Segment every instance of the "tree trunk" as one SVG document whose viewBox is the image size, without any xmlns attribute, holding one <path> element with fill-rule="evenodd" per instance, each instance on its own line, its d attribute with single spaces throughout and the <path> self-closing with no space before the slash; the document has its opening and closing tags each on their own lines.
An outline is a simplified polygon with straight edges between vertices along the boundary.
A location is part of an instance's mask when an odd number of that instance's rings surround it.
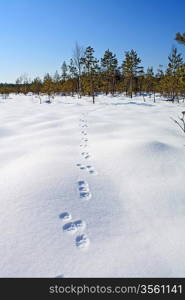
<svg viewBox="0 0 185 300">
<path fill-rule="evenodd" d="M 94 81 L 92 73 L 91 76 L 91 93 L 93 100 L 93 104 L 95 104 L 95 100 L 94 89 Z"/>
<path fill-rule="evenodd" d="M 132 99 L 132 77 L 130 80 L 130 95 Z"/>
</svg>

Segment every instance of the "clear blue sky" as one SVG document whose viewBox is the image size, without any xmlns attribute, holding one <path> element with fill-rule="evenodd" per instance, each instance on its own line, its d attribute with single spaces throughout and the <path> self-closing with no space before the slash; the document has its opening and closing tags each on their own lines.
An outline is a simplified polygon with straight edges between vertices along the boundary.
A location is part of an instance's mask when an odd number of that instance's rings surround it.
<svg viewBox="0 0 185 300">
<path fill-rule="evenodd" d="M 99 59 L 107 48 L 116 53 L 120 61 L 123 59 L 124 51 L 133 49 L 137 51 L 142 60 L 143 67 L 152 66 L 157 68 L 159 64 L 167 65 L 167 57 L 170 52 L 173 45 L 177 45 L 179 51 L 185 54 L 185 46 L 179 45 L 174 41 L 176 31 L 185 32 L 185 0 L 93 0 L 5 0 L 0 2 L 0 82 L 14 82 L 17 77 L 22 73 L 26 73 L 32 78 L 35 76 L 42 76 L 47 72 L 54 73 L 56 69 L 60 70 L 61 63 L 65 60 L 69 60 L 72 54 L 72 50 L 76 41 L 81 45 L 85 47 L 89 45 L 94 47 L 96 55 Z"/>
</svg>

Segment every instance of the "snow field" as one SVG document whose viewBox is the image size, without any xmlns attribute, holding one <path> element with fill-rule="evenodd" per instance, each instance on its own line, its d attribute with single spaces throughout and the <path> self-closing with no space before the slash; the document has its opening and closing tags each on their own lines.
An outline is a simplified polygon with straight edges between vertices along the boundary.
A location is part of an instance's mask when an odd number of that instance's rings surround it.
<svg viewBox="0 0 185 300">
<path fill-rule="evenodd" d="M 185 277 L 185 241 L 184 237 L 185 219 L 185 187 L 184 183 L 185 173 L 185 135 L 169 118 L 176 118 L 185 107 L 184 103 L 178 105 L 158 100 L 154 104 L 149 98 L 145 104 L 139 96 L 131 100 L 123 96 L 112 97 L 98 96 L 94 106 L 89 98 L 56 97 L 53 104 L 39 104 L 35 96 L 13 96 L 5 103 L 1 103 L 0 136 L 1 140 L 0 155 L 1 168 L 0 173 L 0 209 L 1 213 L 0 224 L 0 277 Z"/>
</svg>

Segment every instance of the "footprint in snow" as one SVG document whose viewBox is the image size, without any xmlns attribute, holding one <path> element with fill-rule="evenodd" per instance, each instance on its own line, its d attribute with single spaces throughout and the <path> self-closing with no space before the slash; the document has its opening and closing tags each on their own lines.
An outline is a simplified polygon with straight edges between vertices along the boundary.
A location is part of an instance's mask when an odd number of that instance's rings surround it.
<svg viewBox="0 0 185 300">
<path fill-rule="evenodd" d="M 90 153 L 88 152 L 83 152 L 80 154 L 86 158 L 89 158 L 90 157 Z"/>
<path fill-rule="evenodd" d="M 84 135 L 87 135 L 87 132 L 84 131 L 80 132 Z"/>
<path fill-rule="evenodd" d="M 87 186 L 80 186 L 79 189 L 80 192 L 89 192 L 89 187 Z"/>
<path fill-rule="evenodd" d="M 64 221 L 72 220 L 71 219 L 72 217 L 70 213 L 66 212 L 64 212 L 60 214 L 59 217 L 61 219 Z"/>
<path fill-rule="evenodd" d="M 78 185 L 81 187 L 88 187 L 89 186 L 87 182 L 83 180 L 79 180 L 81 181 L 78 181 Z"/>
<path fill-rule="evenodd" d="M 76 238 L 76 247 L 79 249 L 84 249 L 88 247 L 90 242 L 89 237 L 88 239 L 87 235 L 83 234 L 82 235 L 78 235 Z"/>
<path fill-rule="evenodd" d="M 78 221 L 74 221 L 74 223 L 78 231 L 79 230 L 80 231 L 85 229 L 86 225 L 86 223 L 82 220 L 76 220 Z"/>
<path fill-rule="evenodd" d="M 86 225 L 86 223 L 82 220 L 77 220 L 77 221 L 66 223 L 63 227 L 63 231 L 65 232 L 69 232 L 67 233 L 73 234 L 78 231 L 83 231 L 85 229 Z"/>
<path fill-rule="evenodd" d="M 87 201 L 91 199 L 92 195 L 89 190 L 89 186 L 87 182 L 83 181 L 79 181 L 78 184 L 79 185 L 80 199 L 85 200 Z"/>
<path fill-rule="evenodd" d="M 85 170 L 86 168 L 86 166 L 82 165 L 80 166 L 80 170 Z"/>
<path fill-rule="evenodd" d="M 82 152 L 82 153 L 80 154 L 84 156 L 88 154 L 88 152 Z"/>
<path fill-rule="evenodd" d="M 66 232 L 73 234 L 77 231 L 77 228 L 75 224 L 73 223 L 75 222 L 68 222 L 70 223 L 66 223 L 63 227 L 63 231 Z"/>
<path fill-rule="evenodd" d="M 89 173 L 93 175 L 97 175 L 98 174 L 96 170 L 92 169 L 91 170 L 90 168 Z"/>
<path fill-rule="evenodd" d="M 79 190 L 82 191 L 89 191 L 89 185 L 85 180 L 81 180 L 79 181 L 78 182 Z"/>
<path fill-rule="evenodd" d="M 97 172 L 92 166 L 88 165 L 86 167 L 87 171 L 88 170 L 90 174 L 97 175 Z"/>
<path fill-rule="evenodd" d="M 87 147 L 87 144 L 80 144 L 80 147 L 85 148 Z"/>
<path fill-rule="evenodd" d="M 82 220 L 79 219 L 79 220 L 68 222 L 63 225 L 63 231 L 68 233 L 73 234 L 77 232 L 82 233 L 86 227 L 86 223 Z M 89 239 L 88 238 L 85 234 L 81 234 L 76 237 L 76 247 L 79 248 L 85 248 L 87 247 L 89 243 Z M 67 221 L 71 219 L 71 214 L 67 213 L 69 212 L 64 212 L 59 215 L 59 216 L 63 221 Z M 87 187 L 85 188 L 87 189 L 88 184 L 84 181 L 80 181 L 78 182 L 79 188 Z M 55 278 L 63 278 L 64 276 L 62 273 Z"/>
<path fill-rule="evenodd" d="M 85 170 L 86 168 L 87 167 L 79 163 L 78 163 L 75 165 L 81 169 L 81 170 Z"/>
<path fill-rule="evenodd" d="M 82 191 L 80 193 L 80 199 L 87 201 L 91 199 L 92 196 L 90 192 Z"/>
<path fill-rule="evenodd" d="M 86 168 L 86 166 L 81 166 L 80 168 L 81 170 L 85 170 Z"/>
</svg>

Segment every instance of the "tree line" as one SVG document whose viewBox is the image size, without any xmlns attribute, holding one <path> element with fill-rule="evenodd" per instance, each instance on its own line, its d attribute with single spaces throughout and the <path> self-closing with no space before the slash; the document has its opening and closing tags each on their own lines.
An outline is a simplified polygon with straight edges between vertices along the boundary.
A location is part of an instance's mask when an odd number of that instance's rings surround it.
<svg viewBox="0 0 185 300">
<path fill-rule="evenodd" d="M 182 54 L 178 52 L 175 46 L 168 57 L 168 64 L 165 71 L 160 65 L 155 75 L 152 67 L 148 67 L 146 72 L 141 64 L 141 60 L 136 51 L 132 50 L 126 51 L 121 65 L 119 65 L 115 54 L 108 49 L 105 52 L 102 58 L 98 60 L 95 56 L 95 50 L 89 45 L 85 50 L 76 43 L 73 55 L 68 64 L 64 61 L 61 67 L 61 72 L 56 71 L 53 77 L 48 72 L 43 79 L 37 77 L 31 81 L 25 75 L 21 76 L 17 79 L 15 84 L 0 84 L 0 93 L 4 99 L 11 93 L 22 93 L 24 94 L 33 93 L 39 96 L 41 104 L 41 95 L 45 94 L 48 95 L 48 101 L 51 102 L 54 95 L 69 95 L 73 96 L 77 94 L 79 98 L 86 95 L 91 96 L 94 104 L 95 102 L 95 96 L 101 93 L 114 95 L 118 93 L 124 93 L 132 98 L 135 95 L 143 95 L 146 93 L 152 96 L 155 103 L 155 94 L 158 93 L 163 96 L 172 101 L 178 100 L 185 97 L 185 64 L 182 57 Z M 181 34 L 177 32 L 175 39 L 177 42 L 185 45 L 185 33 Z"/>
</svg>

